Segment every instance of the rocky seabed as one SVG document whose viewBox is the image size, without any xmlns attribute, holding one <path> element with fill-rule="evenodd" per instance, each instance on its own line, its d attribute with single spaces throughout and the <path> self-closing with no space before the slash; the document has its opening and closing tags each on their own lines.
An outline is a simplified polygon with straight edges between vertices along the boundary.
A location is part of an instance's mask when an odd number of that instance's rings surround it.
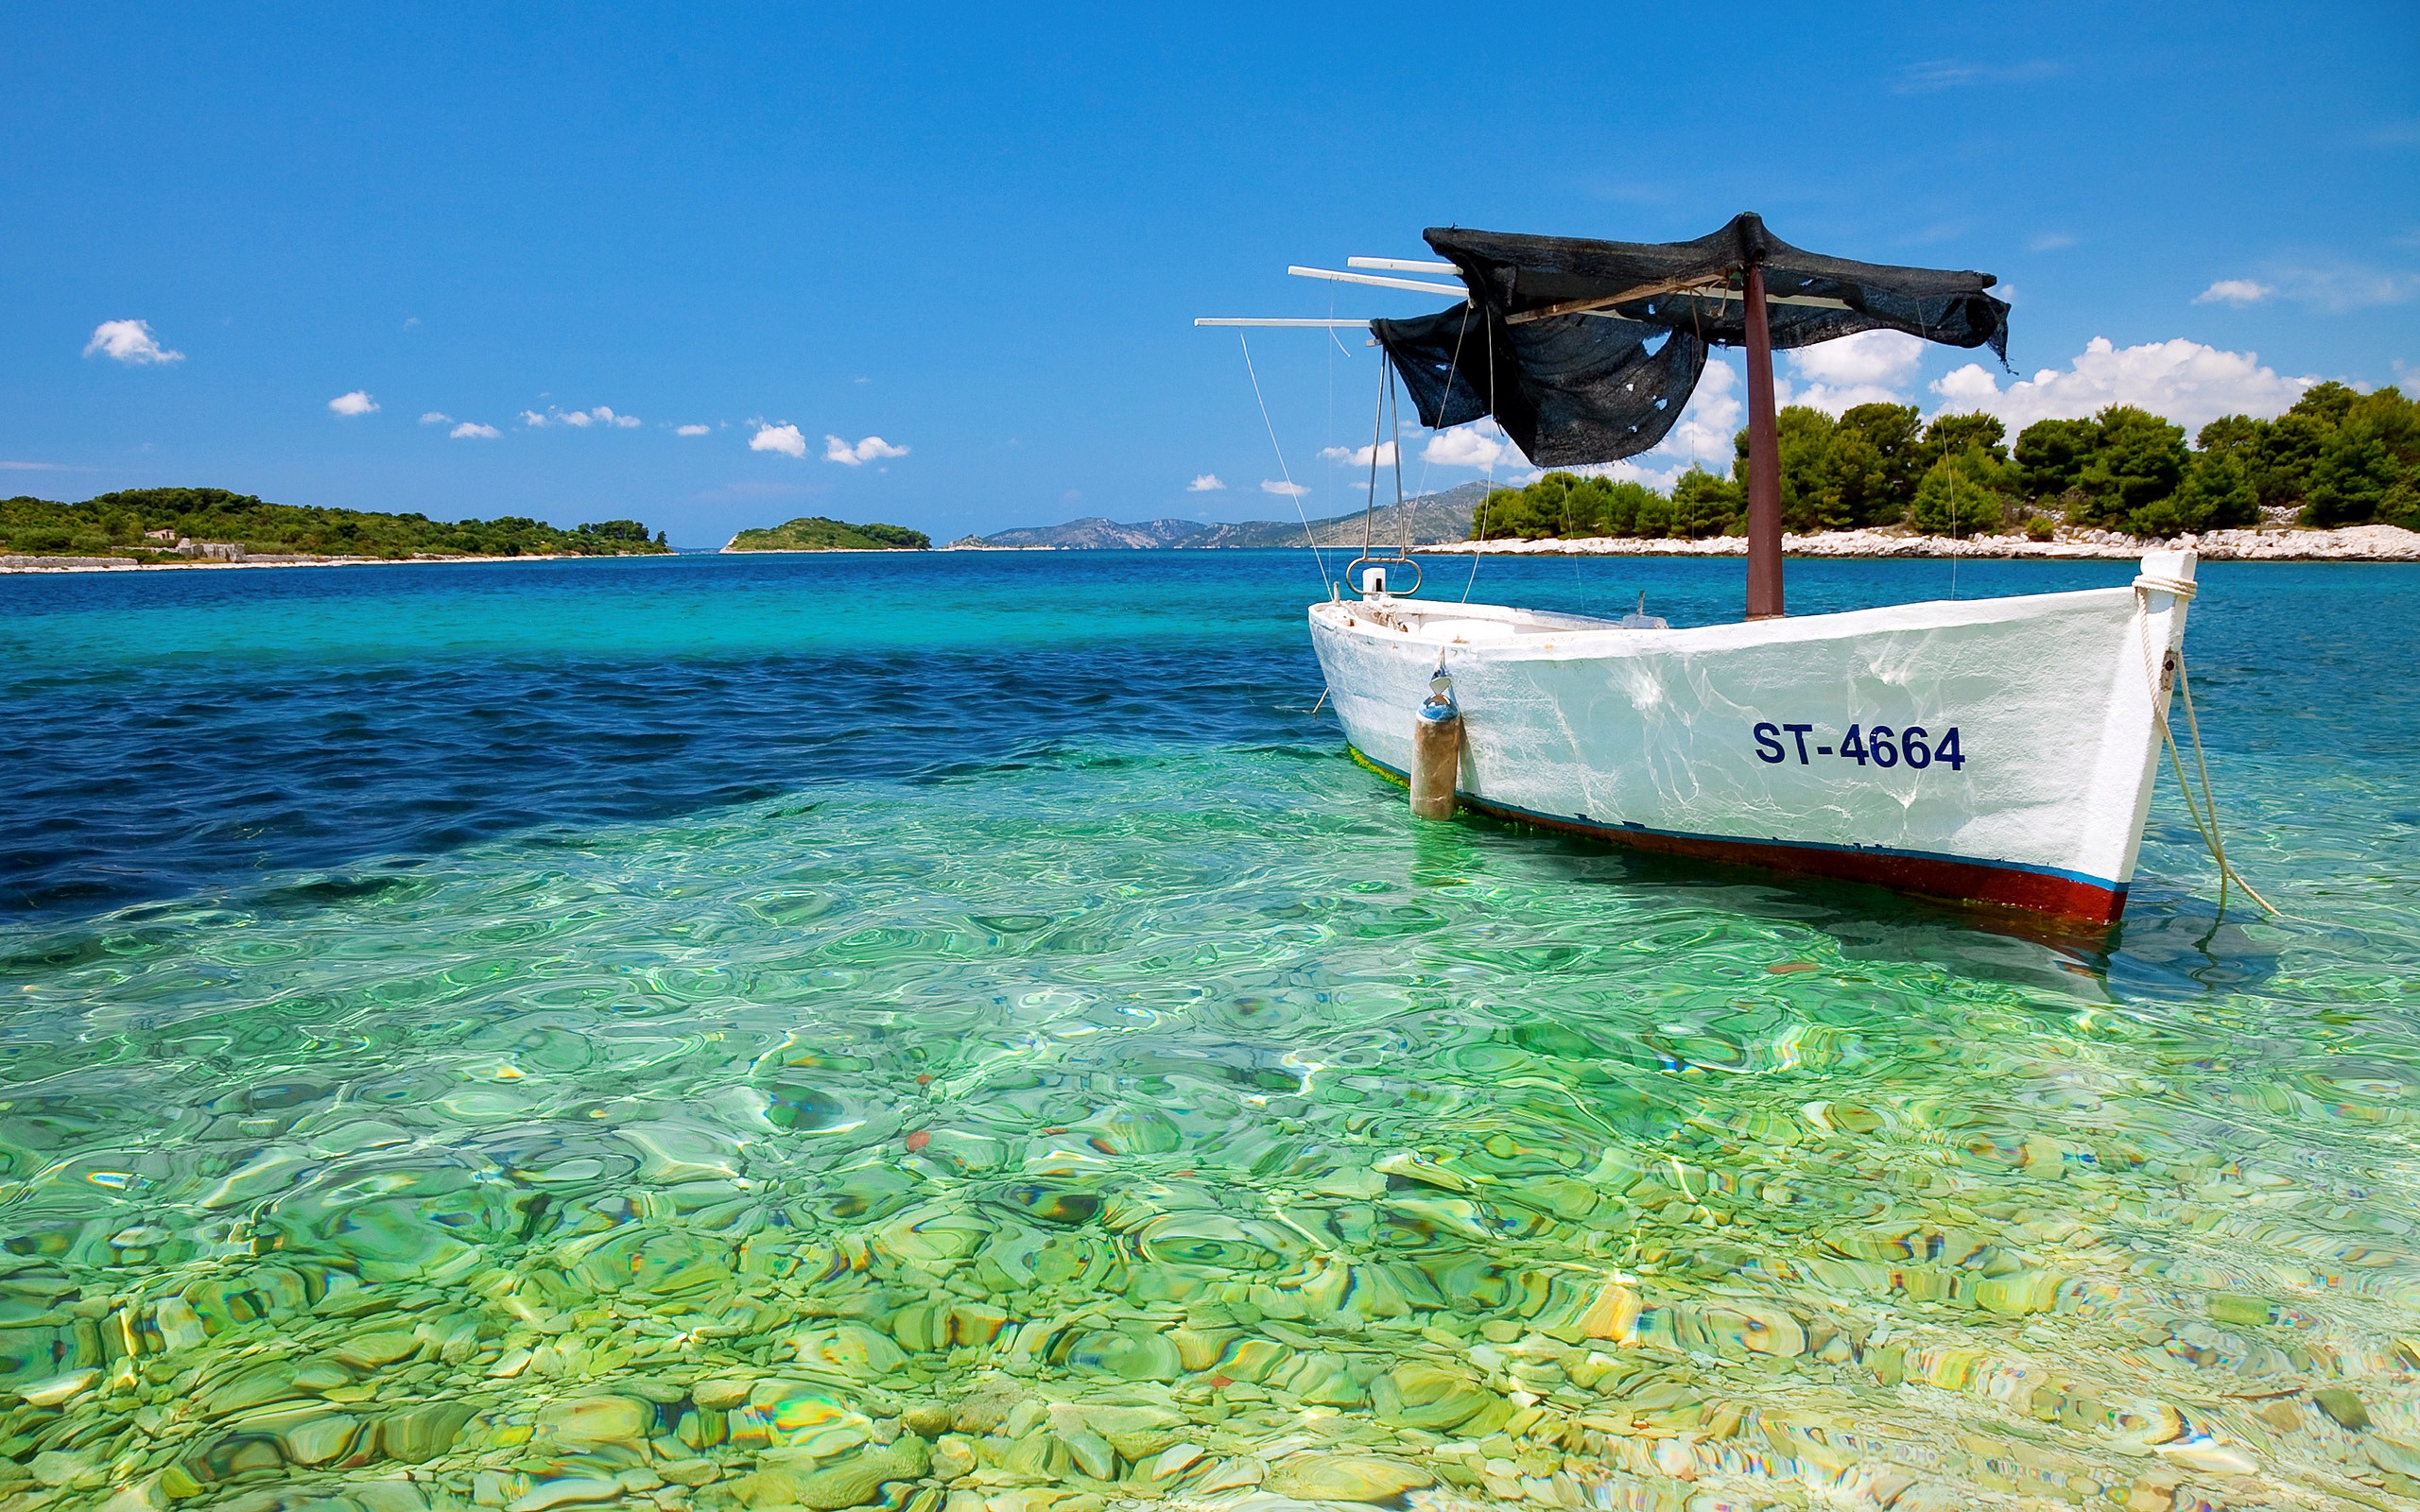
<svg viewBox="0 0 2420 1512">
<path fill-rule="evenodd" d="M 1777 1196 L 1754 1172 L 1603 1152 L 1582 1169 L 1501 1132 L 1460 1159 L 1397 1149 L 1365 1164 L 1259 1133 L 1236 1142 L 1258 1183 L 1219 1199 L 1180 1169 L 1117 1193 L 1084 1177 L 1104 1163 L 1178 1150 L 1177 1125 L 1146 1113 L 1011 1148 L 988 1137 L 908 1137 L 785 1198 L 728 1178 L 732 1147 L 692 1129 L 624 1130 L 653 1185 L 574 1206 L 548 1242 L 506 1265 L 453 1235 L 493 1225 L 492 1193 L 353 1207 L 342 1261 L 241 1220 L 297 1158 L 266 1156 L 222 1183 L 228 1254 L 208 1275 L 156 1296 L 69 1280 L 53 1257 L 18 1255 L 7 1279 L 9 1508 L 544 1509 L 597 1505 L 1025 1512 L 1133 1506 L 1273 1509 L 1325 1504 L 1640 1508 L 1885 1507 L 1922 1512 L 1991 1504 L 2161 1507 L 2394 1505 L 2420 1492 L 2420 1446 L 2407 1400 L 2420 1338 L 2348 1348 L 2273 1298 L 2221 1293 L 2188 1316 L 2120 1321 L 2128 1286 L 2090 1261 L 2110 1240 L 2073 1219 L 2035 1220 L 2020 1199 L 1960 1222 L 1857 1222 L 1808 1232 L 1801 1259 L 1717 1274 L 1703 1258 L 1740 1208 Z M 2181 1375 L 2166 1398 L 2116 1389 L 2070 1362 L 2115 1327 Z M 2055 1178 L 2087 1153 L 2037 1138 L 2012 1160 Z M 2378 1424 L 2345 1376 L 2393 1380 L 2398 1435 Z M 2181 1218 L 2216 1237 L 2255 1218 L 2215 1202 Z M 2257 1494 L 2282 1464 L 2333 1500 Z M 1772 1295 L 1784 1284 L 1838 1298 L 1814 1307 Z M 146 1234 L 80 1239 L 140 1251 Z M 1761 1135 L 1823 1143 L 1823 1125 Z M 1855 1129 L 1858 1108 L 1813 1114 Z"/>
<path fill-rule="evenodd" d="M 2330 529 L 2221 530 L 2171 539 L 2137 538 L 2112 531 L 2062 528 L 2052 541 L 2037 541 L 2017 534 L 1962 538 L 1861 530 L 1784 535 L 1785 551 L 1792 556 L 1871 558 L 2130 558 L 2152 550 L 2182 547 L 2195 549 L 2204 560 L 2420 561 L 2420 533 L 2386 524 Z M 1414 549 L 1450 555 L 1745 556 L 1746 537 L 1724 536 L 1694 540 L 1616 538 L 1499 540 Z"/>
</svg>

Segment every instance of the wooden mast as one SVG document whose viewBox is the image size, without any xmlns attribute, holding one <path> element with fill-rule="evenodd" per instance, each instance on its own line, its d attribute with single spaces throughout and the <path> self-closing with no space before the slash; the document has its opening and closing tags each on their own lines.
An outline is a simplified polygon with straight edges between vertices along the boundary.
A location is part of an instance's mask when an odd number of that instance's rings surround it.
<svg viewBox="0 0 2420 1512">
<path fill-rule="evenodd" d="M 1744 271 L 1745 314 L 1749 404 L 1747 620 L 1753 621 L 1784 615 L 1781 503 L 1775 403 L 1765 284 L 1760 260 L 1750 260 Z"/>
</svg>

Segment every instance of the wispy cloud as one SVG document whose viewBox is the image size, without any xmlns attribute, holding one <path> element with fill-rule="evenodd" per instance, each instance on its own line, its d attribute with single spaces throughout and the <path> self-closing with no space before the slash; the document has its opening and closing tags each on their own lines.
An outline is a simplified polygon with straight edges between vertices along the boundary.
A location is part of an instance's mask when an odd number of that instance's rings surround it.
<svg viewBox="0 0 2420 1512">
<path fill-rule="evenodd" d="M 424 425 L 437 425 L 450 423 L 453 418 L 440 411 L 431 410 L 424 413 L 418 422 Z"/>
<path fill-rule="evenodd" d="M 1214 472 L 1204 472 L 1194 477 L 1186 487 L 1186 491 L 1195 492 L 1222 491 L 1228 487 Z"/>
<path fill-rule="evenodd" d="M 2308 262 L 2281 264 L 2268 270 L 2280 296 L 2327 314 L 2342 314 L 2360 309 L 2407 303 L 2420 293 L 2420 275 L 2349 259 L 2329 257 Z"/>
<path fill-rule="evenodd" d="M 749 446 L 752 451 L 774 453 L 803 459 L 806 455 L 807 445 L 804 436 L 795 424 L 769 425 L 763 423 L 750 439 Z"/>
<path fill-rule="evenodd" d="M 493 425 L 470 421 L 464 421 L 454 426 L 448 434 L 451 438 L 477 438 L 493 439 L 500 438 L 501 432 Z"/>
<path fill-rule="evenodd" d="M 642 422 L 638 417 L 617 413 L 609 406 L 599 405 L 592 409 L 567 411 L 551 407 L 544 415 L 527 409 L 520 416 L 526 425 L 534 428 L 556 426 L 579 429 L 600 426 L 611 428 L 637 428 Z"/>
<path fill-rule="evenodd" d="M 1961 366 L 1931 385 L 1945 411 L 1991 413 L 1999 416 L 2013 432 L 2042 418 L 2084 418 L 2112 404 L 2135 405 L 2192 429 L 2221 416 L 2239 413 L 2267 418 L 2282 412 L 2319 380 L 2316 376 L 2286 377 L 2259 364 L 2256 353 L 2225 351 L 2181 338 L 2119 349 L 2105 337 L 2095 337 L 2066 369 L 2045 369 L 2002 389 L 1996 375 L 1979 364 Z"/>
<path fill-rule="evenodd" d="M 2030 252 L 2044 253 L 2070 249 L 2078 245 L 2079 239 L 2073 234 L 2062 232 L 2037 233 L 2027 242 L 2027 249 Z"/>
<path fill-rule="evenodd" d="M 1263 480 L 1258 486 L 1261 491 L 1274 495 L 1298 499 L 1307 495 L 1311 490 L 1305 487 L 1287 481 Z"/>
<path fill-rule="evenodd" d="M 366 390 L 355 389 L 339 395 L 327 402 L 327 409 L 340 417 L 358 417 L 376 411 L 381 407 Z"/>
<path fill-rule="evenodd" d="M 852 444 L 839 436 L 826 434 L 824 459 L 856 468 L 871 460 L 903 457 L 908 455 L 908 447 L 892 445 L 877 436 L 868 436 Z"/>
<path fill-rule="evenodd" d="M 164 348 L 156 338 L 147 321 L 139 319 L 104 320 L 95 327 L 83 352 L 84 357 L 102 355 L 127 365 L 171 364 L 184 359 L 183 352 Z"/>
<path fill-rule="evenodd" d="M 0 472 L 90 471 L 87 469 L 66 465 L 43 462 L 13 460 L 0 460 Z"/>
<path fill-rule="evenodd" d="M 700 423 L 689 423 L 676 426 L 673 433 L 677 436 L 686 438 L 701 437 L 710 434 L 711 426 Z"/>
<path fill-rule="evenodd" d="M 2215 282 L 2192 301 L 2196 304 L 2222 303 L 2238 306 L 2250 305 L 2264 301 L 2275 292 L 2273 286 L 2247 279 L 2231 279 Z"/>
<path fill-rule="evenodd" d="M 2035 82 L 2060 74 L 2060 65 L 2046 60 L 2009 64 L 1986 65 L 1951 59 L 1912 62 L 1902 69 L 1892 92 L 1901 94 L 1919 94 L 1983 85 Z"/>
</svg>

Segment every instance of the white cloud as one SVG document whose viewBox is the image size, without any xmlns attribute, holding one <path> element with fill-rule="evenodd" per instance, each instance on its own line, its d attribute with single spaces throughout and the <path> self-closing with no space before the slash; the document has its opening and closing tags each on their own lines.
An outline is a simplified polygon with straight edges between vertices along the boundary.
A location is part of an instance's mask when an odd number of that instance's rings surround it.
<svg viewBox="0 0 2420 1512">
<path fill-rule="evenodd" d="M 1264 480 L 1258 485 L 1261 490 L 1270 494 L 1298 499 L 1307 495 L 1311 490 L 1305 487 L 1289 482 Z"/>
<path fill-rule="evenodd" d="M 2240 306 L 2259 302 L 2274 293 L 2273 286 L 2246 279 L 2232 279 L 2216 282 L 2192 301 L 2194 304 L 2223 303 Z"/>
<path fill-rule="evenodd" d="M 146 320 L 134 319 L 105 320 L 95 327 L 83 352 L 84 356 L 104 355 L 127 365 L 167 364 L 183 360 L 183 352 L 162 348 Z"/>
<path fill-rule="evenodd" d="M 770 425 L 761 425 L 749 442 L 750 450 L 777 453 L 798 458 L 805 457 L 807 444 L 802 432 L 795 424 Z"/>
<path fill-rule="evenodd" d="M 1222 491 L 1228 487 L 1215 473 L 1205 472 L 1195 477 L 1186 487 L 1187 491 L 1195 492 Z"/>
<path fill-rule="evenodd" d="M 448 424 L 453 418 L 441 412 L 431 410 L 423 414 L 420 418 L 419 423 L 425 425 Z"/>
<path fill-rule="evenodd" d="M 1733 389 L 1741 380 L 1728 362 L 1709 362 L 1679 421 L 1660 445 L 1646 455 L 1675 457 L 1685 469 L 1691 463 L 1707 465 L 1712 471 L 1725 471 L 1734 454 L 1734 437 L 1742 421 L 1743 404 Z"/>
<path fill-rule="evenodd" d="M 1792 370 L 1819 384 L 1900 386 L 1914 375 L 1926 344 L 1917 336 L 1894 331 L 1873 330 L 1788 352 L 1787 356 Z"/>
<path fill-rule="evenodd" d="M 327 409 L 339 416 L 356 417 L 374 412 L 380 407 L 367 391 L 357 389 L 340 395 L 327 402 Z"/>
<path fill-rule="evenodd" d="M 689 438 L 703 436 L 710 433 L 711 427 L 698 422 L 677 426 L 674 432 L 676 436 Z"/>
<path fill-rule="evenodd" d="M 1332 447 L 1323 448 L 1319 455 L 1344 464 L 1366 468 L 1374 462 L 1381 466 L 1392 465 L 1397 459 L 1397 445 L 1393 440 L 1357 448 Z"/>
<path fill-rule="evenodd" d="M 614 428 L 637 428 L 642 422 L 638 417 L 617 413 L 609 406 L 599 405 L 593 409 L 566 411 L 551 407 L 545 415 L 527 409 L 520 414 L 524 424 L 533 428 L 543 428 L 554 425 L 583 429 L 599 425 Z"/>
<path fill-rule="evenodd" d="M 1918 338 L 1902 333 L 1877 330 L 1862 333 L 1786 352 L 1789 368 L 1798 378 L 1810 381 L 1803 388 L 1786 379 L 1777 379 L 1776 403 L 1807 405 L 1836 416 L 1856 405 L 1869 403 L 1906 404 L 1905 387 L 1915 376 L 1926 345 Z"/>
<path fill-rule="evenodd" d="M 869 436 L 853 444 L 837 436 L 826 434 L 825 460 L 855 467 L 871 460 L 901 457 L 908 455 L 908 447 L 891 445 L 877 436 Z"/>
<path fill-rule="evenodd" d="M 1978 411 L 1999 415 L 2013 433 L 2042 418 L 2084 418 L 2112 404 L 2136 405 L 2192 430 L 2220 416 L 2238 413 L 2266 418 L 2282 412 L 2319 380 L 2316 376 L 2284 377 L 2258 363 L 2256 353 L 2223 351 L 2181 338 L 2119 349 L 2105 337 L 2095 337 L 2067 369 L 2046 369 L 2001 390 L 1996 376 L 1977 363 L 1958 368 L 1930 386 L 1947 411 Z"/>
<path fill-rule="evenodd" d="M 498 438 L 502 433 L 495 427 L 478 422 L 465 421 L 454 426 L 448 434 L 451 438 Z"/>
<path fill-rule="evenodd" d="M 2027 249 L 2030 252 L 2044 253 L 2070 249 L 2078 245 L 2080 239 L 2072 234 L 2061 231 L 2037 234 L 2028 240 Z"/>
<path fill-rule="evenodd" d="M 1486 469 L 1507 461 L 1522 461 L 1520 455 L 1491 420 L 1433 434 L 1422 450 L 1421 460 L 1431 465 Z"/>
</svg>

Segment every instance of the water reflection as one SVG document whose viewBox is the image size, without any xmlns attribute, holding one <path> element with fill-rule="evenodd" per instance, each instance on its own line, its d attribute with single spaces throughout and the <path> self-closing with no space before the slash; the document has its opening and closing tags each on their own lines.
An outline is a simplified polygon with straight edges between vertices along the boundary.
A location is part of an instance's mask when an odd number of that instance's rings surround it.
<svg viewBox="0 0 2420 1512">
<path fill-rule="evenodd" d="M 973 768 L 929 785 L 848 786 L 686 821 L 546 834 L 10 936 L 0 1131 L 0 1472 L 16 1505 L 344 1506 L 917 1506 L 920 1511 L 1331 1502 L 1672 1507 L 2384 1504 L 2420 1489 L 2420 1332 L 2404 1149 L 2420 1081 L 2396 956 L 2308 948 L 2295 927 L 2234 923 L 2190 946 L 2188 907 L 2155 903 L 2100 955 L 1974 929 L 1947 915 L 1476 827 L 1416 830 L 1340 756 L 1301 747 L 1171 752 L 1134 746 Z"/>
</svg>

